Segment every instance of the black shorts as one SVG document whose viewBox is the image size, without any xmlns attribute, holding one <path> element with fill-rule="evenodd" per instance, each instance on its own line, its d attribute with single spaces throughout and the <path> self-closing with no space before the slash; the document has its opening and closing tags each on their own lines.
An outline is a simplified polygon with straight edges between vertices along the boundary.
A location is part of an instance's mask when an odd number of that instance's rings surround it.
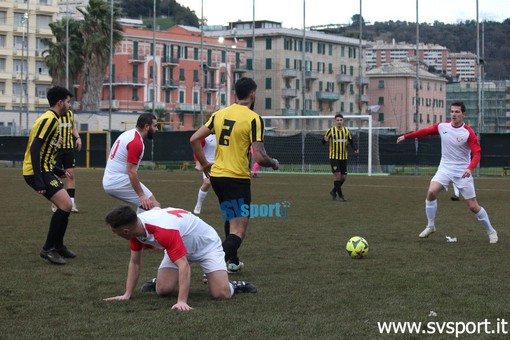
<svg viewBox="0 0 510 340">
<path fill-rule="evenodd" d="M 347 160 L 344 160 L 330 159 L 332 173 L 340 172 L 342 174 L 346 175 L 347 173 Z"/>
<path fill-rule="evenodd" d="M 66 148 L 64 149 L 59 149 L 56 156 L 55 160 L 56 162 L 56 166 L 65 169 L 75 168 L 75 156 L 74 149 Z"/>
<path fill-rule="evenodd" d="M 210 181 L 214 191 L 217 195 L 220 207 L 225 215 L 227 209 L 229 214 L 231 214 L 230 218 L 237 217 L 249 217 L 250 206 L 251 202 L 251 184 L 250 179 L 243 179 L 223 177 L 210 177 Z"/>
<path fill-rule="evenodd" d="M 42 174 L 45 186 L 46 191 L 44 195 L 49 201 L 53 195 L 64 188 L 62 181 L 58 178 L 55 174 L 46 172 Z M 28 176 L 24 176 L 26 183 L 35 190 L 35 175 L 30 175 Z"/>
</svg>

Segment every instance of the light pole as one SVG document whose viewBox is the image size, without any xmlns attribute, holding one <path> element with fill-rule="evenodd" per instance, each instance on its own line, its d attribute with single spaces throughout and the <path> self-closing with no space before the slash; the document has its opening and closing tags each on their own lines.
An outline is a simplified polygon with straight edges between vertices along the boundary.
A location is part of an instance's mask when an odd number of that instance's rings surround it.
<svg viewBox="0 0 510 340">
<path fill-rule="evenodd" d="M 65 68 L 66 76 L 66 87 L 69 91 L 69 0 L 67 0 L 66 3 L 66 17 L 65 15 L 66 21 L 66 56 L 65 54 L 66 60 L 66 70 Z"/>
<path fill-rule="evenodd" d="M 201 22 L 200 29 L 201 27 L 200 42 L 200 65 L 199 80 L 200 84 L 199 89 L 199 93 L 200 121 L 200 125 L 201 127 L 204 123 L 204 119 L 203 100 L 203 85 L 204 77 L 203 72 L 205 72 L 205 69 L 203 67 L 203 51 L 204 53 L 203 36 L 204 32 L 203 31 L 204 20 L 203 11 L 203 0 L 201 2 Z"/>
<path fill-rule="evenodd" d="M 155 36 L 156 26 L 156 0 L 153 0 L 153 38 L 152 36 L 153 43 L 152 41 L 153 47 L 153 71 L 152 88 L 153 92 L 152 97 L 152 113 L 155 117 L 155 107 L 156 87 L 156 73 L 157 75 L 156 68 L 156 40 Z"/>
<path fill-rule="evenodd" d="M 22 121 L 23 103 L 23 99 L 24 93 L 26 98 L 26 131 L 28 131 L 28 69 L 28 22 L 28 11 L 23 16 L 21 23 L 23 28 L 22 29 L 22 55 L 21 62 L 20 85 L 20 112 L 19 116 L 20 130 L 20 136 L 22 131 Z M 25 27 L 27 29 L 27 33 L 25 37 Z M 25 57 L 25 47 L 27 51 L 25 59 Z M 24 70 L 26 66 L 26 71 Z M 25 93 L 24 92 L 23 89 L 25 89 Z M 22 83 L 25 82 L 25 84 Z"/>
</svg>

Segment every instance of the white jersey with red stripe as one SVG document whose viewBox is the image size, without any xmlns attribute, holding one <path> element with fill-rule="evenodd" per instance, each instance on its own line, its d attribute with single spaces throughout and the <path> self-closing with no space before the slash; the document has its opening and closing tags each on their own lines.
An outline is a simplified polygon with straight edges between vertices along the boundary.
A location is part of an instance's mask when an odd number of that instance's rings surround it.
<svg viewBox="0 0 510 340">
<path fill-rule="evenodd" d="M 199 218 L 187 211 L 182 209 L 168 207 L 164 209 L 153 209 L 142 213 L 138 215 L 146 231 L 146 236 L 131 239 L 130 246 L 132 251 L 139 251 L 149 245 L 149 248 L 164 249 L 172 262 L 173 262 L 185 255 L 190 262 L 198 261 L 208 254 L 213 249 L 221 247 L 221 239 L 215 230 L 209 225 Z"/>
<path fill-rule="evenodd" d="M 437 171 L 442 171 L 453 176 L 461 176 L 466 169 L 473 170 L 480 160 L 480 146 L 475 132 L 468 126 L 465 123 L 458 127 L 453 126 L 450 122 L 436 123 L 432 126 L 405 135 L 405 139 L 423 137 L 429 135 L 439 135 L 441 139 L 441 160 Z"/>
<path fill-rule="evenodd" d="M 144 154 L 144 146 L 143 139 L 139 132 L 135 129 L 134 129 L 123 132 L 117 139 L 111 149 L 107 162 L 103 178 L 103 186 L 108 186 L 116 182 L 125 180 L 128 176 L 127 167 L 127 163 L 136 164 L 138 168 Z"/>
</svg>

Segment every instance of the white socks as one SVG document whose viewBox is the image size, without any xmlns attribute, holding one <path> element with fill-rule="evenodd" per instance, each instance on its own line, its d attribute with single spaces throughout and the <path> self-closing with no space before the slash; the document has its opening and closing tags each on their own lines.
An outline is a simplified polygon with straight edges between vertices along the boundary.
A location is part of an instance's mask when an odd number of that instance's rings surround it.
<svg viewBox="0 0 510 340">
<path fill-rule="evenodd" d="M 495 232 L 495 230 L 492 226 L 487 213 L 485 209 L 482 207 L 480 211 L 476 214 L 476 216 L 479 222 L 483 225 L 487 232 L 487 234 L 491 234 Z"/>
<path fill-rule="evenodd" d="M 437 199 L 433 201 L 429 201 L 427 200 L 425 201 L 426 205 L 425 210 L 428 222 L 427 227 L 434 229 L 435 227 L 435 218 L 437 210 Z"/>
<path fill-rule="evenodd" d="M 197 204 L 195 204 L 199 207 L 201 207 L 208 193 L 206 190 L 205 192 L 200 189 L 199 188 L 197 200 Z"/>
<path fill-rule="evenodd" d="M 234 294 L 234 287 L 232 283 L 230 281 L 229 283 L 230 292 L 230 296 L 231 298 Z"/>
</svg>

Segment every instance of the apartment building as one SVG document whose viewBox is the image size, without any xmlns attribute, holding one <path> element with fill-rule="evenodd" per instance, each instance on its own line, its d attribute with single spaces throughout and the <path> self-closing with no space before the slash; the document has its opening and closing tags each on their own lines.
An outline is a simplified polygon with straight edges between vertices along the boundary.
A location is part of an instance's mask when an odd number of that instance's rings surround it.
<svg viewBox="0 0 510 340">
<path fill-rule="evenodd" d="M 116 47 L 113 59 L 111 77 L 108 69 L 105 75 L 100 109 L 106 111 L 113 110 L 115 114 L 145 112 L 154 109 L 167 124 L 167 130 L 189 130 L 199 127 L 211 113 L 234 102 L 233 84 L 247 71 L 245 56 L 248 50 L 243 42 L 232 40 L 207 37 L 201 38 L 200 28 L 178 25 L 172 27 L 166 31 L 155 31 L 129 26 L 124 26 L 123 41 Z M 112 90 L 112 100 L 110 104 L 110 86 Z M 77 100 L 81 98 L 81 91 L 78 91 Z"/>
<path fill-rule="evenodd" d="M 478 74 L 477 63 L 477 59 L 476 54 L 468 52 L 462 52 L 458 53 L 449 53 L 447 64 L 447 74 L 451 75 L 459 81 L 464 81 L 471 82 L 476 80 Z"/>
<path fill-rule="evenodd" d="M 398 62 L 393 62 L 372 69 L 366 72 L 370 82 L 368 92 L 370 99 L 369 110 L 372 114 L 374 127 L 383 127 L 395 130 L 398 135 L 439 122 L 446 120 L 447 105 L 446 100 L 446 79 L 430 73 L 420 67 L 418 73 L 420 82 L 416 83 L 416 66 L 410 63 Z M 416 93 L 416 86 L 418 86 L 418 100 Z M 418 117 L 415 115 L 418 107 Z"/>
<path fill-rule="evenodd" d="M 17 125 L 17 130 L 30 128 L 35 119 L 35 115 L 27 120 L 30 111 L 47 109 L 46 93 L 51 83 L 51 78 L 41 53 L 48 48 L 41 40 L 45 38 L 52 38 L 52 33 L 48 24 L 56 20 L 58 9 L 56 0 L 15 0 L 13 1 L 0 1 L 0 109 L 2 113 L 0 117 L 0 125 Z"/>
<path fill-rule="evenodd" d="M 258 85 L 256 106 L 258 114 L 276 116 L 303 116 L 330 115 L 335 113 L 356 114 L 365 111 L 368 98 L 366 94 L 369 79 L 364 76 L 365 66 L 361 67 L 360 41 L 356 39 L 327 34 L 321 32 L 282 28 L 281 23 L 270 21 L 255 21 L 255 29 L 252 21 L 246 22 L 232 22 L 224 29 L 205 30 L 205 34 L 209 37 L 223 36 L 240 41 L 245 41 L 248 48 L 254 48 L 246 57 L 247 68 L 253 71 L 246 74 L 253 77 Z"/>
</svg>

